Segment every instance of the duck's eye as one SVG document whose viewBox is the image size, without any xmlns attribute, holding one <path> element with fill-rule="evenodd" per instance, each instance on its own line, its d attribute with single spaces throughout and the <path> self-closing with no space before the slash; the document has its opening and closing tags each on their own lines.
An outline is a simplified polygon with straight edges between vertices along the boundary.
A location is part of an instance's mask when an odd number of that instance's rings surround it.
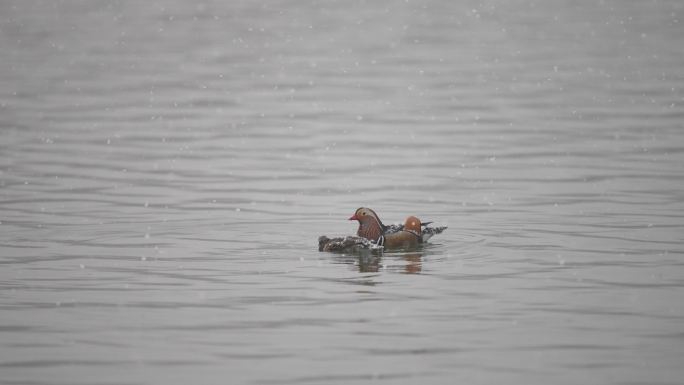
<svg viewBox="0 0 684 385">
<path fill-rule="evenodd" d="M 366 213 L 364 210 L 362 213 L 361 211 L 361 215 L 365 216 L 366 214 Z"/>
</svg>

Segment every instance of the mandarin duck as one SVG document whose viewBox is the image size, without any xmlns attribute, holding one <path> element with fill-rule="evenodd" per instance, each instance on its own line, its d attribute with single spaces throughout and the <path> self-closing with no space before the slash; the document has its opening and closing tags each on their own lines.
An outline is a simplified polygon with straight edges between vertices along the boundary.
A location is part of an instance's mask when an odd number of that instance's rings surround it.
<svg viewBox="0 0 684 385">
<path fill-rule="evenodd" d="M 409 217 L 404 224 L 400 224 L 384 225 L 377 214 L 370 208 L 360 207 L 349 220 L 356 220 L 360 223 L 357 231 L 357 235 L 376 242 L 382 235 L 386 236 L 404 230 L 407 224 L 411 218 L 419 225 L 412 226 L 411 230 L 421 235 L 419 244 L 426 242 L 434 235 L 442 233 L 448 226 L 428 227 L 433 222 L 427 222 L 421 223 L 419 219 L 415 217 Z"/>
<path fill-rule="evenodd" d="M 355 220 L 359 222 L 359 227 L 357 231 L 357 235 L 370 240 L 377 241 L 386 232 L 387 228 L 382 222 L 374 211 L 368 208 L 361 207 L 356 210 L 354 214 L 348 220 Z"/>
<path fill-rule="evenodd" d="M 417 218 L 413 216 L 408 217 L 404 224 L 384 225 L 376 213 L 372 209 L 361 207 L 348 220 L 358 220 L 359 226 L 356 236 L 329 238 L 325 236 L 319 237 L 319 251 L 355 252 L 364 249 L 385 249 L 414 248 L 430 239 L 433 235 L 441 233 L 447 228 L 446 226 L 434 227 L 427 226 L 430 222 L 423 223 Z"/>
<path fill-rule="evenodd" d="M 391 233 L 386 233 L 379 238 L 378 244 L 388 249 L 407 248 L 414 248 L 423 243 L 423 239 L 421 233 L 421 223 L 419 219 L 414 216 L 409 216 L 406 220 L 402 229 Z"/>
</svg>

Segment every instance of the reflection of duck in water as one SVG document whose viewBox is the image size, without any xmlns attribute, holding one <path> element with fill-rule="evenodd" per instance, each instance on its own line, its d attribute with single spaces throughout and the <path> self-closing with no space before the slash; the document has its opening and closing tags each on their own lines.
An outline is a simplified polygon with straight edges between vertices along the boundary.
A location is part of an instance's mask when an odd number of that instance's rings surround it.
<svg viewBox="0 0 684 385">
<path fill-rule="evenodd" d="M 414 248 L 425 242 L 434 235 L 446 230 L 447 226 L 433 227 L 426 226 L 432 222 L 422 224 L 420 220 L 413 216 L 408 217 L 403 225 L 384 225 L 375 212 L 369 208 L 360 207 L 349 220 L 357 220 L 359 224 L 356 237 L 352 236 L 332 238 L 325 236 L 319 237 L 319 251 L 354 252 L 365 249 L 397 249 Z"/>
<path fill-rule="evenodd" d="M 404 267 L 406 273 L 413 274 L 421 273 L 422 269 L 422 253 L 413 253 L 411 254 L 405 254 L 403 257 L 406 262 L 405 269 Z"/>
<path fill-rule="evenodd" d="M 422 273 L 423 252 L 399 253 L 373 253 L 367 250 L 362 250 L 361 252 L 353 254 L 336 253 L 333 257 L 335 262 L 342 264 L 350 265 L 353 269 L 361 273 L 375 273 L 384 270 L 414 274 Z"/>
</svg>

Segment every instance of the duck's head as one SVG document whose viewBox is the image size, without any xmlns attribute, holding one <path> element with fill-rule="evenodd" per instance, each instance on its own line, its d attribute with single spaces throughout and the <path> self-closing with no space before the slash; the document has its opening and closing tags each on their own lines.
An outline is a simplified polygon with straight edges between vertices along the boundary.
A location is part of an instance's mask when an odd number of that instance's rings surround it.
<svg viewBox="0 0 684 385">
<path fill-rule="evenodd" d="M 368 221 L 373 220 L 377 220 L 379 223 L 379 218 L 375 212 L 371 209 L 363 207 L 359 207 L 355 212 L 349 219 L 350 220 L 356 220 L 362 223 Z"/>
<path fill-rule="evenodd" d="M 417 217 L 413 216 L 409 216 L 406 220 L 404 226 L 404 230 L 409 231 L 411 231 L 417 234 L 421 234 L 421 222 Z"/>
<path fill-rule="evenodd" d="M 384 226 L 376 213 L 371 209 L 363 207 L 359 207 L 355 212 L 348 220 L 355 220 L 359 222 L 359 228 L 356 235 L 372 240 L 375 240 L 383 234 L 385 230 L 385 226 Z"/>
</svg>

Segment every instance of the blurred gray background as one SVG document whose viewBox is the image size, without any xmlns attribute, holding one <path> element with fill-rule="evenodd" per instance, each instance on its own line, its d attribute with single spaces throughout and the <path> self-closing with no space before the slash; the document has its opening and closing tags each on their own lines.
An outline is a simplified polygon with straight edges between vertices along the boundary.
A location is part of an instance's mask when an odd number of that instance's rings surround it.
<svg viewBox="0 0 684 385">
<path fill-rule="evenodd" d="M 343 384 L 363 383 L 680 384 L 684 351 L 684 49 L 684 3 L 677 1 L 208 1 L 2 1 L 0 14 L 0 384 L 142 384 L 146 383 Z M 401 222 L 409 214 L 450 228 L 421 250 L 361 256 L 317 252 L 316 237 L 354 234 L 357 225 L 346 220 L 358 206 L 372 207 L 386 223 Z"/>
</svg>

